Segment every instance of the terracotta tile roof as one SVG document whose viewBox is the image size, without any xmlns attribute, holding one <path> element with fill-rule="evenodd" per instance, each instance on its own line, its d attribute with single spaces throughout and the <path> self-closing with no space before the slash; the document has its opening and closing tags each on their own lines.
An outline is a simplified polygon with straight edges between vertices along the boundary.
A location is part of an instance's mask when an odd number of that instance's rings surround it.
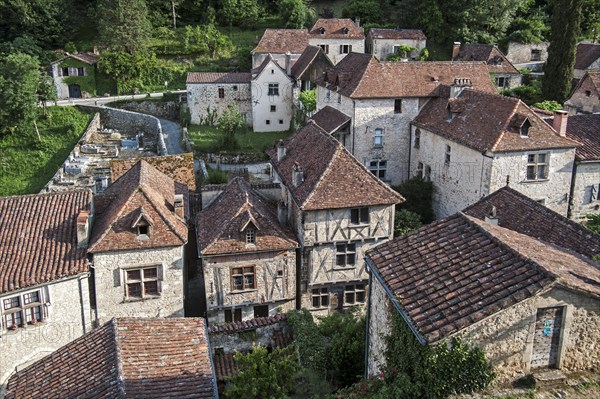
<svg viewBox="0 0 600 399">
<path fill-rule="evenodd" d="M 376 28 L 372 28 L 368 31 L 367 35 L 374 39 L 389 39 L 412 40 L 427 40 L 426 36 L 422 30 L 416 29 L 394 29 Z"/>
<path fill-rule="evenodd" d="M 289 52 L 293 54 L 301 54 L 308 45 L 308 31 L 304 29 L 266 29 L 257 46 L 254 48 L 253 53 L 285 53 Z"/>
<path fill-rule="evenodd" d="M 311 38 L 340 39 L 346 38 L 357 39 L 365 39 L 364 28 L 357 26 L 355 22 L 350 19 L 342 19 L 334 18 L 332 19 L 318 19 L 310 30 L 309 34 Z M 323 28 L 324 33 L 320 33 Z"/>
<path fill-rule="evenodd" d="M 368 256 L 378 274 L 397 299 L 419 333 L 429 342 L 435 342 L 461 330 L 468 326 L 541 292 L 557 283 L 599 296 L 600 272 L 585 259 L 565 252 L 524 235 L 459 213 L 425 226 L 406 236 L 389 241 L 369 251 Z M 586 276 L 594 281 L 589 282 L 582 276 Z"/>
<path fill-rule="evenodd" d="M 350 122 L 352 120 L 349 116 L 334 108 L 329 106 L 326 106 L 320 110 L 313 115 L 310 119 L 317 124 L 317 125 L 328 133 L 331 134 L 335 132 L 342 127 Z"/>
<path fill-rule="evenodd" d="M 196 184 L 194 172 L 194 162 L 193 153 L 181 154 L 153 157 L 121 159 L 110 160 L 111 176 L 111 180 L 115 181 L 135 165 L 139 160 L 143 159 L 158 170 L 174 180 L 187 186 L 192 191 L 196 191 Z"/>
<path fill-rule="evenodd" d="M 580 114 L 568 116 L 566 134 L 568 138 L 570 138 L 582 144 L 581 146 L 576 149 L 576 159 L 583 161 L 600 161 L 600 114 Z"/>
<path fill-rule="evenodd" d="M 452 61 L 483 61 L 488 64 L 490 73 L 520 74 L 516 68 L 496 46 L 485 44 L 464 44 L 460 50 L 459 56 Z"/>
<path fill-rule="evenodd" d="M 584 70 L 591 66 L 591 64 L 600 58 L 600 44 L 584 43 L 579 43 L 576 49 L 576 57 L 574 67 L 575 69 Z"/>
<path fill-rule="evenodd" d="M 80 210 L 91 210 L 92 194 L 91 190 L 57 193 L 4 197 L 0 197 L 0 294 L 59 279 L 89 271 L 86 259 L 86 248 L 77 248 L 77 218 Z"/>
<path fill-rule="evenodd" d="M 331 209 L 347 208 L 374 205 L 390 205 L 405 201 L 400 195 L 378 179 L 359 162 L 334 138 L 313 122 L 309 122 L 305 127 L 297 131 L 284 143 L 286 150 L 286 155 L 281 161 L 277 161 L 277 148 L 272 148 L 267 151 L 272 163 L 283 183 L 290 191 L 299 207 L 304 210 Z M 303 182 L 296 187 L 292 183 L 292 176 L 294 165 L 298 165 L 303 170 L 304 178 Z"/>
<path fill-rule="evenodd" d="M 322 51 L 320 47 L 316 46 L 307 46 L 298 59 L 294 64 L 291 69 L 291 75 L 296 79 L 301 79 L 306 70 L 310 67 L 312 63 Z M 325 57 L 331 66 L 333 66 L 327 57 Z"/>
<path fill-rule="evenodd" d="M 546 123 L 524 103 L 517 99 L 496 94 L 487 93 L 476 90 L 466 89 L 455 99 L 450 99 L 450 87 L 443 85 L 439 91 L 440 97 L 430 100 L 413 122 L 414 125 L 427 130 L 458 143 L 482 152 L 486 151 L 503 152 L 558 148 L 569 148 L 578 147 L 577 143 L 567 138 L 561 137 Z M 531 125 L 527 137 L 521 137 L 519 129 L 527 117 Z M 455 117 L 449 120 L 449 112 L 457 113 Z"/>
<path fill-rule="evenodd" d="M 479 90 L 491 93 L 498 93 L 490 78 L 487 65 L 483 62 L 394 62 L 380 61 L 368 54 L 351 53 L 345 57 L 331 70 L 318 80 L 317 84 L 330 88 L 345 96 L 353 98 L 386 98 L 409 97 L 435 97 L 440 84 L 452 84 L 456 78 L 470 79 L 473 87 Z"/>
<path fill-rule="evenodd" d="M 280 323 L 287 320 L 287 314 L 283 313 L 279 313 L 274 316 L 254 318 L 249 320 L 218 325 L 209 327 L 208 330 L 209 335 L 221 333 L 236 333 L 244 331 L 253 330 L 262 327 Z"/>
<path fill-rule="evenodd" d="M 186 82 L 186 84 L 219 84 L 250 83 L 251 79 L 251 74 L 248 72 L 233 72 L 225 73 L 203 72 L 188 72 Z"/>
<path fill-rule="evenodd" d="M 216 388 L 209 355 L 208 343 L 203 318 L 185 318 L 139 319 L 115 319 L 77 339 L 13 375 L 8 382 L 7 399 L 42 397 L 49 399 L 68 398 L 111 398 L 214 398 Z"/>
<path fill-rule="evenodd" d="M 593 232 L 578 223 L 574 222 L 526 196 L 509 187 L 504 187 L 466 208 L 463 212 L 468 215 L 484 220 L 491 211 L 492 207 L 496 207 L 499 226 L 515 231 L 583 255 L 590 258 L 600 253 L 600 235 Z"/>
<path fill-rule="evenodd" d="M 279 225 L 275 208 L 265 199 L 252 189 L 249 183 L 239 177 L 232 180 L 221 194 L 207 207 L 198 214 L 196 221 L 198 250 L 201 255 L 210 255 L 290 249 L 297 247 L 297 242 L 293 234 L 290 230 Z M 255 245 L 246 244 L 244 231 L 250 222 L 256 228 Z"/>
<path fill-rule="evenodd" d="M 114 182 L 101 194 L 94 198 L 96 216 L 89 251 L 90 253 L 109 251 L 156 248 L 175 246 L 181 246 L 187 242 L 187 228 L 186 221 L 175 215 L 174 206 L 175 194 L 183 193 L 186 204 L 188 200 L 187 188 L 159 171 L 143 159 L 136 163 L 133 167 Z M 133 225 L 142 214 L 150 223 L 150 233 L 145 240 L 139 238 Z"/>
</svg>

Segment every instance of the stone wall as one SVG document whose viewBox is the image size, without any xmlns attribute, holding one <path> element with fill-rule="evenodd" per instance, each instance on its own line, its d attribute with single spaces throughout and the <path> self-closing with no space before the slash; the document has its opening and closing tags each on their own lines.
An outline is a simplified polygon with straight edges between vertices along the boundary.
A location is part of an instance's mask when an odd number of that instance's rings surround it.
<svg viewBox="0 0 600 399">
<path fill-rule="evenodd" d="M 385 61 L 390 54 L 394 54 L 394 47 L 403 45 L 417 48 L 417 51 L 413 51 L 409 56 L 408 59 L 414 58 L 419 60 L 421 50 L 426 47 L 426 40 L 402 39 L 367 39 L 367 47 L 369 52 L 374 55 L 380 60 Z"/>
<path fill-rule="evenodd" d="M 370 293 L 369 298 L 368 335 L 367 362 L 367 377 L 377 376 L 385 365 L 385 356 L 386 346 L 385 337 L 389 336 L 391 329 L 392 312 L 398 311 L 393 306 L 382 285 L 372 276 L 369 286 Z"/>
<path fill-rule="evenodd" d="M 216 123 L 216 118 L 222 114 L 224 110 L 231 106 L 235 106 L 244 117 L 247 124 L 252 126 L 253 120 L 252 109 L 251 86 L 249 82 L 244 83 L 212 84 L 187 84 L 187 103 L 193 124 L 205 124 Z M 215 112 L 214 121 L 210 121 L 209 113 Z M 223 89 L 223 98 L 219 98 L 219 88 Z"/>
<path fill-rule="evenodd" d="M 139 113 L 146 114 L 178 122 L 179 120 L 181 103 L 176 101 L 155 101 L 149 100 L 147 101 L 142 101 L 120 102 L 112 104 L 108 104 L 109 106 Z"/>
<path fill-rule="evenodd" d="M 251 329 L 245 329 L 241 331 L 236 329 L 232 332 L 223 331 L 223 332 L 208 332 L 212 350 L 221 349 L 226 353 L 238 351 L 244 353 L 251 352 L 253 345 L 263 345 L 267 347 L 276 347 L 276 335 L 291 336 L 292 332 L 287 320 L 279 320 L 278 322 Z"/>
<path fill-rule="evenodd" d="M 543 64 L 547 60 L 548 56 L 547 50 L 549 43 L 547 42 L 525 44 L 513 42 L 510 42 L 506 54 L 507 59 L 514 64 L 540 63 Z M 532 60 L 532 50 L 540 50 L 541 54 L 540 60 L 536 61 Z"/>
<path fill-rule="evenodd" d="M 93 264 L 95 276 L 96 297 L 98 316 L 100 323 L 104 323 L 114 317 L 157 317 L 184 316 L 183 304 L 184 296 L 184 275 L 183 246 L 166 248 L 150 249 L 134 251 L 121 251 L 97 253 L 93 255 Z M 152 266 L 159 266 L 160 297 L 141 300 L 128 300 L 126 297 L 125 270 L 129 268 L 151 267 Z"/>
<path fill-rule="evenodd" d="M 590 214 L 600 214 L 600 161 L 595 162 L 577 163 L 576 166 L 572 190 L 571 207 L 569 217 L 577 221 L 585 220 L 585 215 Z"/>
<path fill-rule="evenodd" d="M 0 327 L 0 397 L 2 397 L 3 388 L 12 373 L 25 367 L 35 361 L 77 338 L 92 328 L 94 317 L 90 304 L 89 276 L 87 273 L 75 277 L 54 282 L 40 286 L 32 287 L 44 291 L 44 306 L 47 316 L 45 321 L 18 329 L 14 331 L 8 331 Z M 10 297 L 17 293 L 3 294 L 3 298 Z M 31 289 L 22 292 L 35 291 Z"/>
<path fill-rule="evenodd" d="M 100 113 L 102 125 L 107 128 L 112 128 L 126 133 L 130 135 L 135 135 L 140 130 L 157 138 L 157 151 L 158 155 L 168 155 L 162 132 L 162 127 L 159 119 L 154 116 L 135 112 L 102 106 L 78 105 L 82 110 L 89 110 Z"/>
<path fill-rule="evenodd" d="M 309 39 L 309 45 L 316 46 L 327 45 L 329 46 L 329 50 L 326 54 L 331 61 L 334 65 L 340 62 L 348 53 L 340 53 L 340 45 L 352 45 L 351 52 L 358 53 L 365 53 L 365 39 L 356 39 L 348 38 L 340 39 L 322 38 L 315 36 L 310 38 Z"/>
</svg>

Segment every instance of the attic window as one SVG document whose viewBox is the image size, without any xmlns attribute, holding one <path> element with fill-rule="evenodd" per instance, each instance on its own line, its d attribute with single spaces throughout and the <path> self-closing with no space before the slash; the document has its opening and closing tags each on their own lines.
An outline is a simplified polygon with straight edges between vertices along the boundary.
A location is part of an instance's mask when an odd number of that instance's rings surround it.
<svg viewBox="0 0 600 399">
<path fill-rule="evenodd" d="M 530 124 L 529 119 L 525 119 L 525 120 L 521 126 L 520 127 L 520 133 L 521 137 L 528 137 L 529 131 L 530 126 L 531 128 L 531 122 Z"/>
<path fill-rule="evenodd" d="M 147 216 L 142 209 L 139 214 L 139 215 L 136 219 L 132 225 L 132 227 L 135 231 L 139 239 L 147 239 L 150 234 L 150 229 L 152 222 Z"/>
<path fill-rule="evenodd" d="M 249 244 L 255 244 L 256 240 L 256 237 L 255 230 L 251 228 L 248 228 L 246 231 L 246 243 Z"/>
<path fill-rule="evenodd" d="M 325 29 L 322 27 L 320 28 L 319 29 L 320 34 L 323 34 L 321 35 L 325 34 Z"/>
<path fill-rule="evenodd" d="M 343 34 L 348 34 L 349 30 L 347 27 L 344 27 L 343 30 Z"/>
<path fill-rule="evenodd" d="M 591 92 L 590 90 L 586 90 L 585 92 L 585 96 L 587 97 L 591 97 Z"/>
</svg>

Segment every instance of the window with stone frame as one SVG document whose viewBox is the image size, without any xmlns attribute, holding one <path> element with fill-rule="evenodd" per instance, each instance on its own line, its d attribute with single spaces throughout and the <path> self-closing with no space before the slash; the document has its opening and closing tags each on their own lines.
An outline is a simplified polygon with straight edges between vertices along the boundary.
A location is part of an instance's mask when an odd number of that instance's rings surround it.
<svg viewBox="0 0 600 399">
<path fill-rule="evenodd" d="M 237 267 L 233 267 L 230 269 L 231 281 L 231 291 L 241 291 L 246 290 L 255 289 L 255 265 L 251 265 L 249 266 Z"/>
<path fill-rule="evenodd" d="M 361 207 L 359 208 L 355 208 L 351 209 L 351 212 L 350 223 L 355 225 L 360 224 L 368 224 L 369 222 L 369 208 L 367 207 Z"/>
<path fill-rule="evenodd" d="M 424 177 L 424 165 L 422 162 L 418 162 L 417 166 L 416 175 L 418 178 L 423 179 Z"/>
<path fill-rule="evenodd" d="M 366 299 L 366 293 L 365 284 L 350 284 L 344 286 L 344 305 L 353 305 L 363 303 L 365 303 Z"/>
<path fill-rule="evenodd" d="M 279 96 L 279 84 L 277 83 L 269 83 L 268 86 L 268 95 L 271 96 Z"/>
<path fill-rule="evenodd" d="M 237 322 L 241 322 L 242 320 L 242 310 L 241 308 L 237 308 L 235 309 L 225 309 L 224 312 L 225 323 Z"/>
<path fill-rule="evenodd" d="M 383 147 L 383 129 L 379 128 L 377 128 L 376 127 L 375 132 L 373 139 L 373 147 L 375 148 L 379 148 Z"/>
<path fill-rule="evenodd" d="M 2 299 L 2 306 L 1 310 L 2 316 L 2 329 L 14 330 L 27 324 L 31 325 L 45 320 L 43 290 L 35 290 L 7 298 Z"/>
<path fill-rule="evenodd" d="M 247 228 L 245 232 L 245 239 L 247 244 L 255 244 L 256 242 L 256 231 L 252 228 Z"/>
<path fill-rule="evenodd" d="M 379 178 L 379 179 L 384 180 L 386 179 L 387 165 L 387 161 L 385 160 L 370 160 L 368 163 L 368 168 L 373 174 Z"/>
<path fill-rule="evenodd" d="M 498 76 L 495 78 L 496 84 L 496 86 L 499 88 L 506 88 L 508 87 L 509 79 L 508 77 Z"/>
<path fill-rule="evenodd" d="M 124 269 L 125 291 L 125 295 L 126 299 L 140 299 L 151 298 L 160 296 L 160 280 L 159 276 L 160 268 L 159 266 L 150 266 L 152 267 L 130 268 Z"/>
<path fill-rule="evenodd" d="M 347 45 L 340 45 L 340 54 L 347 54 L 352 52 L 352 45 L 345 44 Z"/>
<path fill-rule="evenodd" d="M 414 133 L 414 140 L 413 147 L 417 149 L 419 149 L 420 148 L 421 132 L 419 128 L 417 128 Z"/>
<path fill-rule="evenodd" d="M 224 87 L 219 87 L 218 90 L 218 98 L 223 99 L 225 96 L 225 92 Z"/>
<path fill-rule="evenodd" d="M 312 308 L 324 308 L 329 306 L 329 293 L 327 287 L 312 289 Z"/>
<path fill-rule="evenodd" d="M 527 154 L 527 161 L 526 178 L 528 181 L 543 180 L 548 179 L 549 153 L 539 153 L 537 154 Z"/>
<path fill-rule="evenodd" d="M 356 243 L 337 243 L 336 246 L 336 267 L 354 267 L 356 263 Z"/>
<path fill-rule="evenodd" d="M 329 45 L 325 44 L 321 44 L 321 45 L 318 46 L 323 50 L 323 52 L 326 54 L 330 53 L 329 52 Z"/>
</svg>

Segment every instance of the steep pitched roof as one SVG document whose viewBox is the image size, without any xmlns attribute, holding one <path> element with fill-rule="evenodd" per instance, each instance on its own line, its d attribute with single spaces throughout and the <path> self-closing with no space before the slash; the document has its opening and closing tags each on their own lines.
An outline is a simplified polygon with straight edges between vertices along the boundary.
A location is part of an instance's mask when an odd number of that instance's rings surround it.
<svg viewBox="0 0 600 399">
<path fill-rule="evenodd" d="M 326 106 L 320 110 L 313 115 L 310 119 L 326 132 L 330 134 L 335 132 L 342 127 L 351 121 L 351 117 L 334 108 L 330 106 Z"/>
<path fill-rule="evenodd" d="M 377 28 L 372 28 L 368 31 L 367 35 L 374 39 L 388 39 L 411 40 L 426 40 L 426 36 L 422 30 L 416 29 L 399 29 Z"/>
<path fill-rule="evenodd" d="M 196 191 L 196 185 L 194 173 L 194 164 L 193 153 L 187 153 L 163 156 L 138 158 L 120 159 L 110 160 L 111 178 L 112 181 L 116 181 L 124 174 L 134 166 L 139 160 L 143 159 L 158 170 L 174 180 L 187 186 L 192 191 Z"/>
<path fill-rule="evenodd" d="M 98 252 L 123 250 L 157 248 L 184 245 L 187 241 L 187 223 L 174 213 L 174 199 L 176 193 L 183 193 L 185 201 L 187 197 L 187 188 L 159 171 L 142 159 L 98 196 L 94 199 L 96 216 L 89 252 Z M 141 213 L 153 221 L 150 233 L 146 239 L 140 239 L 132 225 Z"/>
<path fill-rule="evenodd" d="M 463 211 L 467 215 L 483 220 L 490 212 L 493 206 L 497 209 L 498 225 L 545 242 L 567 249 L 591 258 L 595 255 L 600 254 L 600 235 L 595 233 L 578 223 L 574 222 L 513 189 L 507 186 L 483 198 Z"/>
<path fill-rule="evenodd" d="M 308 42 L 309 35 L 307 30 L 303 29 L 266 29 L 257 46 L 254 48 L 253 53 L 285 53 L 289 52 L 293 54 L 301 54 L 309 43 Z"/>
<path fill-rule="evenodd" d="M 586 43 L 579 43 L 576 49 L 576 57 L 574 67 L 575 69 L 584 70 L 588 68 L 593 63 L 600 58 L 600 44 Z"/>
<path fill-rule="evenodd" d="M 488 64 L 490 73 L 500 73 L 519 74 L 519 72 L 516 68 L 495 45 L 481 44 L 465 44 L 461 47 L 459 55 L 454 61 L 483 61 Z"/>
<path fill-rule="evenodd" d="M 203 72 L 188 72 L 186 82 L 186 84 L 219 84 L 250 83 L 251 79 L 251 73 L 247 72 L 231 72 L 225 73 Z"/>
<path fill-rule="evenodd" d="M 557 284 L 578 290 L 600 299 L 600 271 L 593 266 L 590 261 L 519 233 L 459 213 L 423 227 L 408 235 L 387 242 L 367 252 L 369 262 L 396 299 L 419 334 L 429 342 L 435 342 L 457 332 L 474 323 L 548 289 Z"/>
<path fill-rule="evenodd" d="M 326 57 L 321 48 L 317 46 L 307 46 L 298 59 L 294 64 L 291 69 L 291 75 L 296 79 L 301 79 L 303 75 L 317 58 L 321 53 L 324 57 L 324 59 L 330 66 L 334 66 L 331 62 L 328 57 Z"/>
<path fill-rule="evenodd" d="M 444 85 L 439 91 L 440 97 L 430 100 L 413 122 L 414 125 L 428 130 L 443 137 L 481 152 L 487 151 L 500 152 L 519 151 L 558 148 L 570 148 L 577 147 L 577 143 L 567 138 L 561 137 L 546 123 L 524 103 L 518 99 L 469 89 L 464 89 L 457 98 L 450 98 L 450 87 Z M 520 136 L 520 127 L 526 119 L 531 123 L 527 137 Z M 456 114 L 451 120 L 448 116 L 449 112 Z"/>
<path fill-rule="evenodd" d="M 583 161 L 600 161 L 600 114 L 580 114 L 569 116 L 567 121 L 566 136 L 582 144 L 576 150 L 576 159 Z M 599 77 L 600 80 L 600 73 L 598 73 Z"/>
<path fill-rule="evenodd" d="M 251 73 L 252 75 L 252 80 L 256 79 L 260 76 L 270 63 L 274 64 L 274 67 L 280 70 L 283 74 L 285 76 L 291 81 L 292 77 L 287 75 L 286 70 L 275 61 L 271 54 L 268 54 L 260 65 L 256 68 L 252 69 Z"/>
<path fill-rule="evenodd" d="M 90 190 L 6 197 L 0 197 L 0 294 L 75 275 L 88 271 L 88 265 L 86 259 L 86 248 L 77 248 L 77 218 L 80 210 L 91 210 L 92 194 Z"/>
<path fill-rule="evenodd" d="M 364 39 L 365 37 L 363 28 L 358 26 L 355 22 L 350 19 L 331 18 L 333 19 L 318 19 L 310 30 L 309 34 L 311 38 L 340 39 L 348 38 L 353 39 Z"/>
<path fill-rule="evenodd" d="M 38 397 L 43 394 L 43 398 L 93 398 L 214 398 L 216 390 L 204 320 L 200 318 L 148 318 L 142 319 L 124 318 L 113 319 L 102 326 L 77 339 L 15 374 L 8 381 L 7 399 Z"/>
<path fill-rule="evenodd" d="M 279 225 L 275 208 L 251 188 L 250 184 L 243 179 L 238 177 L 232 180 L 221 194 L 207 207 L 199 213 L 196 220 L 198 247 L 199 254 L 209 255 L 276 250 L 296 248 L 297 242 L 293 234 L 290 230 Z M 243 231 L 250 221 L 256 227 L 255 244 L 250 246 L 246 243 Z"/>
<path fill-rule="evenodd" d="M 333 209 L 375 205 L 394 204 L 405 201 L 400 195 L 378 179 L 360 163 L 334 138 L 313 122 L 309 122 L 306 126 L 296 132 L 284 143 L 286 154 L 279 162 L 277 158 L 277 151 L 274 147 L 267 151 L 273 165 L 283 182 L 290 191 L 299 207 L 304 210 Z M 295 165 L 303 169 L 304 179 L 296 188 L 293 184 L 292 176 Z"/>
<path fill-rule="evenodd" d="M 600 95 L 600 71 L 596 71 L 588 70 L 582 78 L 578 80 L 568 99 L 565 101 L 565 105 L 571 103 L 571 98 L 577 93 L 581 90 L 582 86 L 586 85 L 585 88 L 590 88 L 588 82 L 595 88 L 595 92 L 593 92 L 593 95 Z"/>
<path fill-rule="evenodd" d="M 456 78 L 470 79 L 474 88 L 491 93 L 497 93 L 496 89 L 490 78 L 487 65 L 483 62 L 394 62 L 380 61 L 368 54 L 351 53 L 345 57 L 331 70 L 318 80 L 317 84 L 330 88 L 345 96 L 358 99 L 367 98 L 429 97 L 436 96 L 440 84 L 452 84 Z"/>
</svg>

